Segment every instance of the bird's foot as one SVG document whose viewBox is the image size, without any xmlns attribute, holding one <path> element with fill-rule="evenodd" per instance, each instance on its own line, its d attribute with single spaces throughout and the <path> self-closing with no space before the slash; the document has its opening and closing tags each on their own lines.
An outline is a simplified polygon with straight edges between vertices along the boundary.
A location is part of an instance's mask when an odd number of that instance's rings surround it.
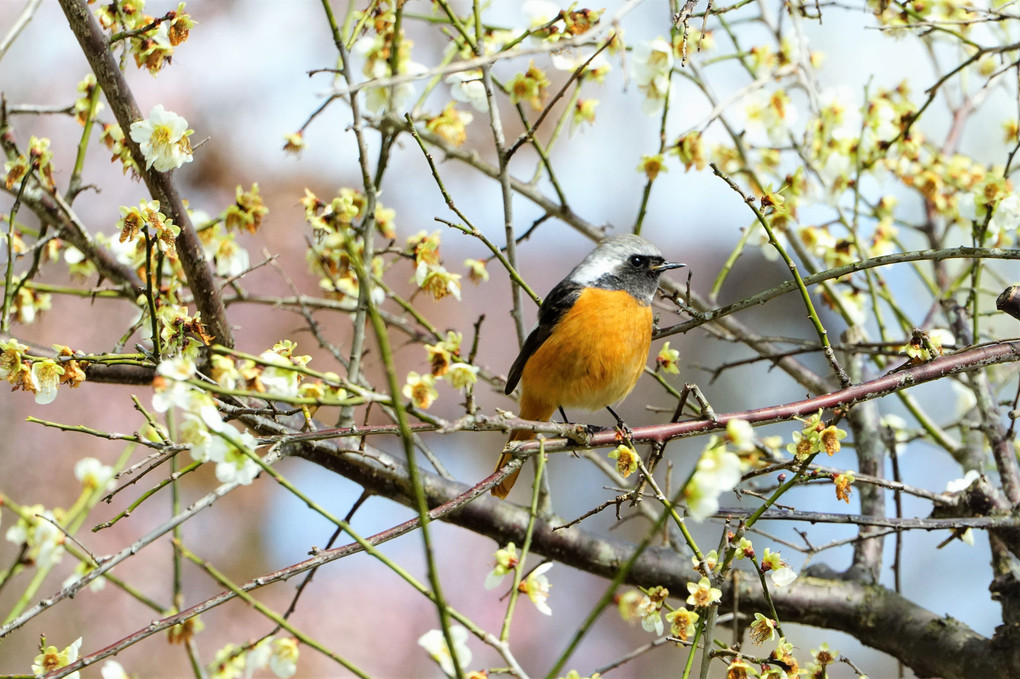
<svg viewBox="0 0 1020 679">
<path fill-rule="evenodd" d="M 617 424 L 615 429 L 617 433 L 617 439 L 632 446 L 633 432 L 631 428 L 627 424 L 612 408 L 607 406 L 607 410 L 611 413 L 616 420 Z"/>
</svg>

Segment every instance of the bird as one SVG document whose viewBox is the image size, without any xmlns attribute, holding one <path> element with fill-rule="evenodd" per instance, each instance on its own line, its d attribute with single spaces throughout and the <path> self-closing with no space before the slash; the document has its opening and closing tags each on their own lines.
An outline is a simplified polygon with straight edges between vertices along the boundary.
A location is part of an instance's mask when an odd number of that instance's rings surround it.
<svg viewBox="0 0 1020 679">
<path fill-rule="evenodd" d="M 520 419 L 548 421 L 558 408 L 578 408 L 593 411 L 608 407 L 620 402 L 632 391 L 644 369 L 651 343 L 653 320 L 651 305 L 662 272 L 686 265 L 667 261 L 656 246 L 638 235 L 624 234 L 605 238 L 551 290 L 540 305 L 537 324 L 527 337 L 509 372 L 505 390 L 509 396 L 520 383 Z M 505 498 L 516 481 L 519 468 L 490 490 L 494 496 Z M 512 430 L 507 444 L 535 438 L 533 430 Z M 505 447 L 496 466 L 497 471 L 509 462 L 511 455 Z"/>
</svg>

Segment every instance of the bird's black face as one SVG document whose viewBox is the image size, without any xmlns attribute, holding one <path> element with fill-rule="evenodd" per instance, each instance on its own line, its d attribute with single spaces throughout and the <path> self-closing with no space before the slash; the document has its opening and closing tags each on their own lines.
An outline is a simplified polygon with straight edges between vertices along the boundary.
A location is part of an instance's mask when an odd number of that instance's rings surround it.
<svg viewBox="0 0 1020 679">
<path fill-rule="evenodd" d="M 613 269 L 611 277 L 612 285 L 605 285 L 606 281 L 600 281 L 606 287 L 613 287 L 627 290 L 636 297 L 644 301 L 650 301 L 657 287 L 660 276 L 664 271 L 678 267 L 683 265 L 665 261 L 664 257 L 657 254 L 637 252 L 627 255 L 619 260 L 617 265 Z"/>
<path fill-rule="evenodd" d="M 660 255 L 635 253 L 627 257 L 620 268 L 619 275 L 624 278 L 635 279 L 646 278 L 656 283 L 662 273 L 668 270 L 685 266 L 679 263 L 668 262 Z"/>
<path fill-rule="evenodd" d="M 626 259 L 625 266 L 634 273 L 653 273 L 657 276 L 664 269 L 657 269 L 666 261 L 661 256 L 638 254 L 634 254 Z"/>
<path fill-rule="evenodd" d="M 627 261 L 627 264 L 634 269 L 639 270 L 647 268 L 649 258 L 648 256 L 635 254 L 630 256 Z"/>
</svg>

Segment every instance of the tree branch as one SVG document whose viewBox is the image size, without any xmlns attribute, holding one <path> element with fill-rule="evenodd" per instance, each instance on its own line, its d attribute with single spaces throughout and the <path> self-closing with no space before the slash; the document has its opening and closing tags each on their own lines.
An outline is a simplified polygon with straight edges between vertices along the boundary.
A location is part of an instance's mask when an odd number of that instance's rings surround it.
<svg viewBox="0 0 1020 679">
<path fill-rule="evenodd" d="M 851 634 L 864 643 L 900 658 L 920 676 L 962 677 L 1005 676 L 1020 663 L 1020 646 L 1000 646 L 951 618 L 942 618 L 881 586 L 803 576 L 789 587 L 777 588 L 770 594 L 783 620 L 832 628 Z M 576 527 L 553 530 L 567 521 L 554 516 L 536 520 L 531 551 L 591 573 L 612 579 L 620 565 L 628 560 L 635 546 L 631 542 L 592 533 Z M 409 506 L 412 497 L 404 463 L 377 450 L 374 456 L 342 451 L 326 441 L 317 446 L 301 446 L 296 454 L 357 482 L 373 492 L 388 497 Z M 483 495 L 444 520 L 489 537 L 502 544 L 522 541 L 529 517 L 526 509 Z M 696 578 L 688 557 L 663 546 L 646 550 L 636 561 L 627 578 L 627 583 L 642 586 L 662 585 L 675 592 L 684 592 L 688 581 Z M 422 485 L 431 506 L 436 506 L 466 491 L 466 486 L 422 471 Z M 737 579 L 742 606 L 762 609 L 765 604 L 757 577 L 742 575 Z M 732 601 L 732 593 L 724 596 L 724 601 Z"/>
<path fill-rule="evenodd" d="M 170 215 L 174 224 L 180 226 L 180 233 L 176 239 L 176 247 L 203 322 L 216 341 L 227 346 L 233 346 L 234 341 L 220 294 L 196 233 L 174 183 L 172 172 L 145 170 L 146 162 L 137 143 L 130 136 L 130 125 L 143 117 L 123 74 L 118 67 L 108 46 L 105 35 L 84 0 L 59 0 L 66 17 L 124 134 L 124 142 L 128 147 L 150 193 Z"/>
</svg>

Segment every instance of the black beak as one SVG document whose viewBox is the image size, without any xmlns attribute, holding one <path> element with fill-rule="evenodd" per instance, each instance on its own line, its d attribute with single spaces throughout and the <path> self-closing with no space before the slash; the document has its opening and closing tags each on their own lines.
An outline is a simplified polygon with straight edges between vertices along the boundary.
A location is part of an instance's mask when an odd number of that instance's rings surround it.
<svg viewBox="0 0 1020 679">
<path fill-rule="evenodd" d="M 664 263 L 651 267 L 651 270 L 655 272 L 665 272 L 663 271 L 684 267 L 687 265 L 683 263 L 669 262 L 662 262 Z"/>
</svg>

